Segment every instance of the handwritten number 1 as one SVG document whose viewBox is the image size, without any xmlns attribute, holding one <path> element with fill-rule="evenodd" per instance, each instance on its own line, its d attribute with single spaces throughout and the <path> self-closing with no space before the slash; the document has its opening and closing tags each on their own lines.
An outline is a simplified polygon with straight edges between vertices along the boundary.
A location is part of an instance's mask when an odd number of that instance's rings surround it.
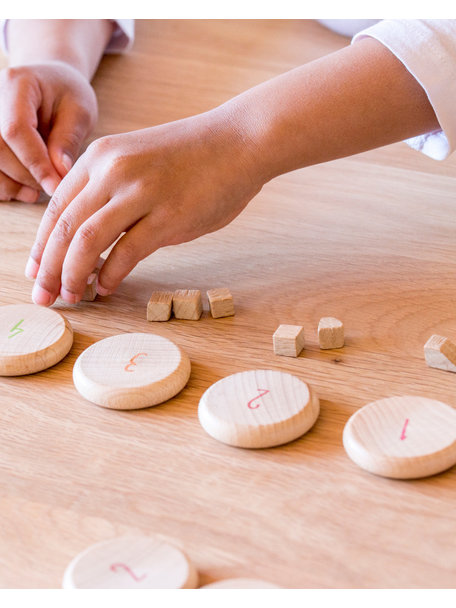
<svg viewBox="0 0 456 608">
<path fill-rule="evenodd" d="M 406 438 L 406 434 L 405 434 L 407 426 L 409 422 L 409 419 L 406 419 L 402 431 L 400 438 L 401 440 L 405 440 Z"/>
</svg>

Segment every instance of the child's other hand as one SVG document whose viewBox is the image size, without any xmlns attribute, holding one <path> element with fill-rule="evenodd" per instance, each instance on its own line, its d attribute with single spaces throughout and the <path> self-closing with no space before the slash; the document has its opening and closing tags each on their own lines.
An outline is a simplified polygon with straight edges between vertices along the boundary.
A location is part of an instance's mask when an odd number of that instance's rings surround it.
<svg viewBox="0 0 456 608">
<path fill-rule="evenodd" d="M 26 202 L 34 202 L 38 199 L 40 187 L 51 196 L 63 177 L 75 162 L 84 140 L 94 125 L 97 117 L 97 101 L 91 85 L 75 68 L 57 60 L 44 63 L 7 68 L 0 72 L 0 200 L 16 199 Z"/>
<path fill-rule="evenodd" d="M 69 303 L 80 301 L 88 278 L 101 254 L 124 233 L 110 253 L 99 274 L 98 294 L 105 295 L 112 293 L 139 261 L 161 247 L 186 242 L 223 227 L 236 217 L 263 185 L 260 178 L 255 176 L 253 152 L 240 132 L 222 112 L 211 112 L 165 125 L 113 136 L 104 137 L 92 143 L 57 189 L 44 214 L 26 270 L 27 276 L 36 278 L 32 296 L 36 304 L 51 305 L 59 294 Z"/>
</svg>

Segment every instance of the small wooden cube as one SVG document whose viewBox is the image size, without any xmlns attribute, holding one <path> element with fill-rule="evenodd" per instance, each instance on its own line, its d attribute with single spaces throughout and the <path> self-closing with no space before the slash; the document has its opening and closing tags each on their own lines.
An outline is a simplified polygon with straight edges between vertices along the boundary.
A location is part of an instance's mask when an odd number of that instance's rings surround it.
<svg viewBox="0 0 456 608">
<path fill-rule="evenodd" d="M 295 325 L 280 325 L 273 335 L 273 342 L 274 354 L 279 355 L 293 357 L 297 357 L 304 347 L 304 330 L 303 326 Z"/>
<path fill-rule="evenodd" d="M 318 327 L 318 333 L 320 349 L 332 349 L 344 347 L 344 326 L 342 322 L 335 318 L 331 317 L 325 317 L 320 320 Z"/>
<path fill-rule="evenodd" d="M 87 283 L 82 298 L 83 301 L 94 301 L 97 295 L 97 278 L 98 272 L 94 272 L 89 275 Z"/>
<path fill-rule="evenodd" d="M 428 366 L 447 371 L 456 372 L 456 345 L 447 338 L 437 335 L 432 335 L 424 346 L 424 354 L 426 362 Z"/>
<path fill-rule="evenodd" d="M 235 314 L 234 307 L 233 298 L 228 288 L 215 288 L 207 291 L 207 295 L 209 303 L 211 314 L 213 318 L 218 318 L 232 316 Z"/>
<path fill-rule="evenodd" d="M 176 290 L 173 295 L 173 311 L 176 319 L 197 320 L 201 317 L 202 311 L 202 299 L 200 290 Z"/>
<path fill-rule="evenodd" d="M 93 272 L 89 275 L 86 287 L 84 293 L 82 297 L 82 301 L 94 301 L 97 295 L 97 277 L 100 270 L 105 260 L 103 257 L 99 257 Z"/>
<path fill-rule="evenodd" d="M 171 317 L 173 298 L 173 292 L 165 291 L 156 291 L 151 294 L 147 307 L 147 321 L 168 321 Z"/>
</svg>

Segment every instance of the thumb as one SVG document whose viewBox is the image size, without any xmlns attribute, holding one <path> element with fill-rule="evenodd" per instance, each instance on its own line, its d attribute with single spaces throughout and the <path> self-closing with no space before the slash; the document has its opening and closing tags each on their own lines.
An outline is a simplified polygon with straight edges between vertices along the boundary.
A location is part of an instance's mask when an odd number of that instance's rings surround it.
<svg viewBox="0 0 456 608">
<path fill-rule="evenodd" d="M 62 178 L 70 171 L 78 156 L 85 139 L 88 135 L 92 127 L 92 119 L 89 111 L 72 102 L 68 102 L 59 107 L 57 111 L 52 129 L 47 140 L 48 152 L 54 166 Z"/>
</svg>

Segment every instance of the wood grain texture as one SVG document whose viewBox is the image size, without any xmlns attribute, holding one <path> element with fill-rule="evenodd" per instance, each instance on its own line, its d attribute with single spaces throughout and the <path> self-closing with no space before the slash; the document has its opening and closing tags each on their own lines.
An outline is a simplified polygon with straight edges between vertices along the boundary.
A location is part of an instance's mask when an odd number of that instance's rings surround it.
<svg viewBox="0 0 456 608">
<path fill-rule="evenodd" d="M 350 416 L 367 403 L 396 395 L 420 395 L 456 406 L 455 375 L 426 366 L 422 347 L 432 333 L 456 339 L 456 207 L 456 157 L 437 163 L 400 144 L 287 174 L 266 185 L 240 216 L 226 228 L 191 243 L 159 250 L 133 270 L 116 294 L 73 306 L 57 304 L 75 330 L 74 346 L 65 360 L 38 375 L 1 379 L 0 438 L 0 587 L 60 587 L 66 565 L 90 544 L 123 535 L 161 534 L 169 541 L 179 540 L 200 574 L 202 585 L 221 579 L 245 577 L 271 581 L 285 588 L 455 588 L 456 548 L 451 531 L 456 528 L 456 467 L 428 479 L 402 481 L 373 476 L 352 463 L 342 445 L 342 431 Z M 350 43 L 312 21 L 162 21 L 138 22 L 135 46 L 127 56 L 106 56 L 94 81 L 100 112 L 95 136 L 141 128 L 204 111 L 264 80 Z M 192 375 L 186 387 L 172 400 L 155 408 L 126 412 L 95 407 L 76 393 L 71 374 L 76 357 L 95 341 L 123 332 L 151 332 L 144 312 L 151 292 L 193 285 L 204 292 L 216 285 L 229 285 L 236 297 L 236 316 L 213 320 L 205 310 L 200 321 L 171 321 L 153 326 L 153 331 L 178 343 L 192 360 Z M 276 369 L 306 379 L 321 399 L 319 420 L 303 438 L 281 447 L 262 450 L 239 450 L 215 441 L 201 429 L 196 406 L 205 390 L 224 376 L 253 368 Z M 45 204 L 27 205 L 10 202 L 0 204 L 0 304 L 30 302 L 31 283 L 24 278 L 24 269 Z M 306 348 L 298 359 L 274 356 L 270 337 L 281 322 L 305 326 Z M 334 316 L 344 321 L 346 332 L 343 352 L 320 351 L 316 329 L 321 316 Z"/>
<path fill-rule="evenodd" d="M 215 582 L 201 587 L 203 589 L 266 589 L 279 588 L 278 586 L 268 582 L 260 580 L 254 579 L 239 578 L 237 579 L 227 579 Z"/>
<path fill-rule="evenodd" d="M 29 303 L 16 305 L 0 306 L 0 376 L 16 376 L 35 373 L 51 367 L 63 359 L 68 353 L 73 343 L 73 331 L 71 325 L 65 317 L 54 310 L 46 309 Z"/>
<path fill-rule="evenodd" d="M 309 386 L 297 377 L 274 370 L 249 370 L 223 378 L 209 388 L 202 396 L 198 408 L 198 415 L 201 425 L 207 433 L 219 441 L 238 447 L 249 448 L 264 448 L 277 446 L 294 440 L 306 433 L 314 424 L 320 411 L 318 398 Z"/>
<path fill-rule="evenodd" d="M 125 333 L 104 339 L 92 345 L 79 355 L 73 369 L 73 381 L 79 393 L 89 401 L 107 408 L 129 410 L 153 406 L 168 400 L 182 390 L 188 381 L 191 371 L 191 364 L 187 355 L 172 341 L 159 335 L 140 333 Z"/>
<path fill-rule="evenodd" d="M 413 479 L 436 474 L 446 470 L 456 464 L 456 411 L 447 405 L 438 401 L 416 396 L 402 396 L 378 400 L 363 407 L 351 417 L 344 428 L 343 439 L 345 449 L 352 460 L 361 467 L 372 473 L 388 477 L 402 479 Z"/>
<path fill-rule="evenodd" d="M 178 548 L 157 537 L 132 537 L 126 536 L 95 544 L 73 559 L 66 569 L 62 586 L 68 589 L 183 589 L 196 588 L 198 583 L 198 573 L 185 554 Z"/>
</svg>

